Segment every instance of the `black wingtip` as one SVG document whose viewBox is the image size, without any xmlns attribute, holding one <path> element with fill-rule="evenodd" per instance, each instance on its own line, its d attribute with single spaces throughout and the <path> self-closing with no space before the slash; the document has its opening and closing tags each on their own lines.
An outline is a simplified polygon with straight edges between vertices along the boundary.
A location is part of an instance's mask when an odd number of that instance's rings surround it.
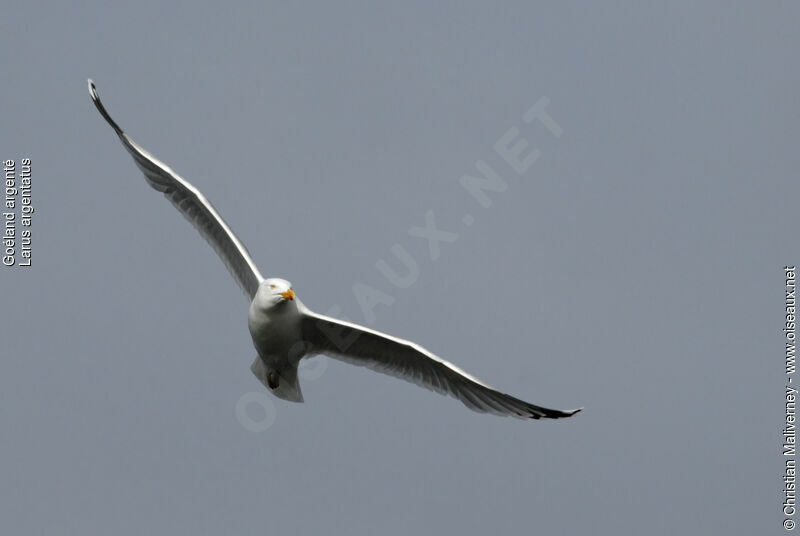
<svg viewBox="0 0 800 536">
<path fill-rule="evenodd" d="M 123 136 L 123 131 L 110 116 L 105 109 L 101 101 L 97 92 L 96 87 L 91 77 L 88 81 L 88 89 L 91 97 L 97 109 L 104 118 L 112 127 L 119 136 Z"/>
<path fill-rule="evenodd" d="M 568 418 L 580 412 L 584 409 L 583 407 L 572 410 L 565 411 L 555 410 L 548 410 L 544 413 L 532 413 L 530 417 L 533 419 L 538 420 L 542 417 L 552 419 Z"/>
</svg>

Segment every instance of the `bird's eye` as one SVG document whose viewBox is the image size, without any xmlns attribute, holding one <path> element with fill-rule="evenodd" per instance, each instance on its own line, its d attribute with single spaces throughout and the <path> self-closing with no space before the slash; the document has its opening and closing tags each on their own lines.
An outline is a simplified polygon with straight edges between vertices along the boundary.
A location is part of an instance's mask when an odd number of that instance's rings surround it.
<svg viewBox="0 0 800 536">
<path fill-rule="evenodd" d="M 271 289 L 275 289 L 276 287 L 276 285 L 272 284 L 270 284 L 269 287 Z"/>
</svg>

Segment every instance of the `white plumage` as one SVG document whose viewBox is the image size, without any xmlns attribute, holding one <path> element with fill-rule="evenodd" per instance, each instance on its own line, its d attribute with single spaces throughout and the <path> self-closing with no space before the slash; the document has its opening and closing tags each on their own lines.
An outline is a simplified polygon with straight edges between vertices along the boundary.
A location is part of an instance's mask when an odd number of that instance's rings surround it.
<svg viewBox="0 0 800 536">
<path fill-rule="evenodd" d="M 196 188 L 137 144 L 111 119 L 100 100 L 93 82 L 88 80 L 89 92 L 98 110 L 115 131 L 151 186 L 164 194 L 209 243 L 221 258 L 250 302 L 248 320 L 250 332 L 258 355 L 250 369 L 273 394 L 285 399 L 298 402 L 303 400 L 297 375 L 298 362 L 304 357 L 323 354 L 403 379 L 439 393 L 453 396 L 475 411 L 522 418 L 567 418 L 581 410 L 562 411 L 536 406 L 496 390 L 413 342 L 395 337 L 355 324 L 339 320 L 312 312 L 297 298 L 289 282 L 279 278 L 264 279 L 246 249 L 210 203 Z"/>
</svg>

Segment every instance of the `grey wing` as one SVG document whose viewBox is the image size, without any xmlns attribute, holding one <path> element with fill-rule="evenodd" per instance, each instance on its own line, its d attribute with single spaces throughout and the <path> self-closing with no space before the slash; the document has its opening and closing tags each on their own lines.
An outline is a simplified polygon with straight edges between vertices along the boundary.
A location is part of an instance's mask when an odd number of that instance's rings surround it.
<svg viewBox="0 0 800 536">
<path fill-rule="evenodd" d="M 202 193 L 187 181 L 151 155 L 126 134 L 112 119 L 101 102 L 93 82 L 89 80 L 88 85 L 91 98 L 100 113 L 115 131 L 152 188 L 163 193 L 182 214 L 200 233 L 218 254 L 244 293 L 252 299 L 263 278 L 245 247 Z"/>
<path fill-rule="evenodd" d="M 412 342 L 398 338 L 364 327 L 308 311 L 303 314 L 302 333 L 309 353 L 323 353 L 350 363 L 367 367 L 376 371 L 400 378 L 436 392 L 452 396 L 474 411 L 521 418 L 562 418 L 571 416 L 581 410 L 563 411 L 536 406 L 496 390 L 448 362 Z"/>
</svg>

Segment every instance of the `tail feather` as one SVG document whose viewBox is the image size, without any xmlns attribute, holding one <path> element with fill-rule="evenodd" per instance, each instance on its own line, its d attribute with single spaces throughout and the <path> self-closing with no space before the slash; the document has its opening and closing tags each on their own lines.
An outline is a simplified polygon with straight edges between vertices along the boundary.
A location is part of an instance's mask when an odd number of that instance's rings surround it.
<svg viewBox="0 0 800 536">
<path fill-rule="evenodd" d="M 253 373 L 270 392 L 278 397 L 289 401 L 301 403 L 304 401 L 297 373 L 297 367 L 288 367 L 280 370 L 276 370 L 280 378 L 278 387 L 275 389 L 271 389 L 268 384 L 267 375 L 270 371 L 264 362 L 260 357 L 256 357 L 250 368 Z"/>
</svg>

